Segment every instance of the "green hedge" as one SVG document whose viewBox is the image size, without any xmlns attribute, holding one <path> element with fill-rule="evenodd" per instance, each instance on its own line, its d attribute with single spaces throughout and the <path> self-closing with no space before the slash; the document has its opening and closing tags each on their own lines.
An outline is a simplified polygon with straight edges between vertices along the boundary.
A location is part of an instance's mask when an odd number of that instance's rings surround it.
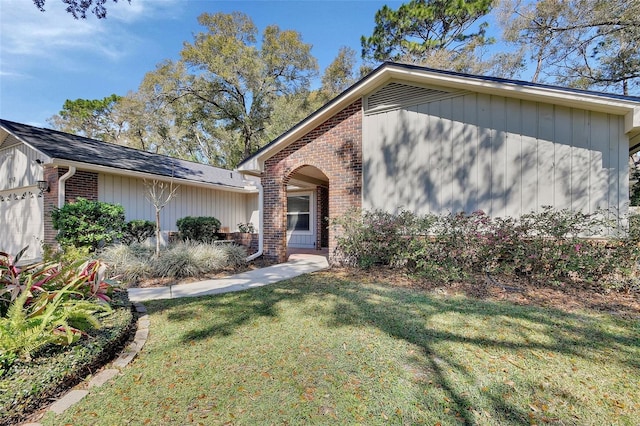
<svg viewBox="0 0 640 426">
<path fill-rule="evenodd" d="M 129 245 L 133 243 L 143 243 L 149 238 L 154 236 L 156 227 L 153 221 L 139 219 L 141 220 L 134 220 L 127 222 L 123 230 L 123 234 L 121 240 L 123 244 Z"/>
<path fill-rule="evenodd" d="M 180 236 L 182 240 L 196 241 L 201 242 L 211 242 L 217 239 L 215 234 L 220 230 L 221 223 L 216 217 L 194 217 L 188 216 L 178 220 L 176 224 L 180 232 Z"/>
<path fill-rule="evenodd" d="M 640 257 L 638 221 L 635 217 L 630 220 L 630 231 L 628 235 L 612 236 L 606 239 L 590 239 L 585 237 L 605 234 L 616 229 L 619 218 L 605 211 L 594 214 L 585 214 L 564 210 L 556 210 L 546 207 L 541 212 L 526 214 L 519 218 L 492 218 L 480 211 L 469 214 L 460 213 L 443 216 L 430 215 L 420 216 L 406 211 L 396 215 L 380 211 L 354 211 L 334 221 L 332 226 L 342 228 L 338 233 L 338 258 L 344 263 L 364 268 L 379 265 L 405 268 L 414 273 L 446 280 L 455 280 L 479 273 L 507 274 L 526 277 L 542 283 L 580 282 L 602 289 L 638 289 L 640 281 L 638 267 Z"/>
</svg>

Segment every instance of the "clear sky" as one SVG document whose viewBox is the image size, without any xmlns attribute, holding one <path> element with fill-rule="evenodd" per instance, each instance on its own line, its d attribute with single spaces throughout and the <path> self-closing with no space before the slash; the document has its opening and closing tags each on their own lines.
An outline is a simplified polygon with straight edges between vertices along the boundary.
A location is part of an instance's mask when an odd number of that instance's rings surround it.
<svg viewBox="0 0 640 426">
<path fill-rule="evenodd" d="M 267 25 L 276 24 L 282 29 L 292 29 L 301 33 L 303 41 L 313 45 L 312 53 L 318 60 L 321 72 L 334 59 L 340 46 L 349 46 L 360 53 L 360 36 L 372 34 L 375 12 L 385 4 L 396 9 L 402 2 L 370 0 L 336 1 L 267 1 L 161 0 L 121 0 L 116 4 L 108 0 L 108 19 L 100 20 L 91 15 L 85 20 L 76 20 L 64 11 L 65 7 L 61 0 L 46 0 L 46 12 L 42 13 L 33 4 L 32 0 L 0 0 L 0 118 L 49 128 L 46 120 L 60 111 L 66 99 L 101 99 L 113 93 L 121 95 L 137 89 L 145 73 L 155 69 L 156 64 L 166 59 L 178 59 L 183 43 L 193 41 L 193 34 L 205 29 L 197 24 L 197 16 L 204 12 L 208 13 L 241 11 L 250 16 L 261 32 Z"/>
</svg>

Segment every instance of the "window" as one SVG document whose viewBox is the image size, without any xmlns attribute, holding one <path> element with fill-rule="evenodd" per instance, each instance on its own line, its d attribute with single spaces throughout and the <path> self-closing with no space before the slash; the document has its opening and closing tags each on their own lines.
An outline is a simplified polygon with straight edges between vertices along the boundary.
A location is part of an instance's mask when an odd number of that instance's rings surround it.
<svg viewBox="0 0 640 426">
<path fill-rule="evenodd" d="M 311 231 L 311 195 L 291 195 L 287 197 L 287 231 Z"/>
</svg>

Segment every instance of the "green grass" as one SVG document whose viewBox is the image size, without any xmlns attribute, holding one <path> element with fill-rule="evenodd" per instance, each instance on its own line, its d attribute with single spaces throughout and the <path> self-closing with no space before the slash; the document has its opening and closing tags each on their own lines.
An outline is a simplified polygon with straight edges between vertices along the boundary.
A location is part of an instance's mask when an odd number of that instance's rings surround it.
<svg viewBox="0 0 640 426">
<path fill-rule="evenodd" d="M 548 423 L 568 425 L 635 424 L 640 416 L 640 323 L 603 314 L 577 313 L 432 294 L 380 284 L 368 284 L 345 281 L 330 273 L 309 275 L 252 291 L 208 297 L 146 303 L 152 323 L 148 342 L 136 360 L 114 381 L 93 391 L 83 401 L 59 417 L 48 414 L 42 422 L 48 425 L 161 424 L 165 425 L 350 424 L 450 424 L 511 425 Z"/>
</svg>

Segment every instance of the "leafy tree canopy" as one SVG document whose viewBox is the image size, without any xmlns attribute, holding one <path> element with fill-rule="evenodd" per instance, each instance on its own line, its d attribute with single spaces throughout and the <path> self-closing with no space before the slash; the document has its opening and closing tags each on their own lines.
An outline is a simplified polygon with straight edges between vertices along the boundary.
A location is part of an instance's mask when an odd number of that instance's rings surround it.
<svg viewBox="0 0 640 426">
<path fill-rule="evenodd" d="M 265 129 L 269 125 L 277 98 L 284 96 L 294 96 L 307 92 L 312 78 L 317 74 L 317 61 L 311 54 L 311 45 L 304 43 L 299 33 L 272 25 L 263 30 L 261 42 L 258 44 L 258 30 L 248 16 L 238 12 L 228 14 L 202 14 L 197 20 L 206 30 L 195 35 L 193 43 L 185 43 L 181 55 L 181 60 L 176 63 L 169 62 L 145 78 L 152 87 L 163 105 L 180 109 L 178 117 L 184 129 L 192 129 L 189 137 L 198 150 L 212 162 L 222 166 L 233 167 L 243 158 L 251 154 L 265 143 Z M 178 70 L 179 76 L 171 70 Z"/>
<path fill-rule="evenodd" d="M 385 6 L 376 13 L 373 34 L 369 37 L 362 36 L 361 41 L 363 58 L 380 62 L 388 60 L 418 63 L 430 66 L 460 70 L 469 70 L 475 48 L 492 42 L 486 36 L 487 22 L 477 22 L 492 9 L 492 0 L 412 0 L 395 10 Z"/>
<path fill-rule="evenodd" d="M 640 0 L 546 0 L 524 3 L 512 0 L 503 0 L 499 22 L 503 25 L 505 41 L 516 46 L 518 55 L 534 64 L 535 69 L 531 81 L 549 81 L 559 84 L 582 88 L 592 88 L 616 91 L 627 94 L 640 87 Z"/>
<path fill-rule="evenodd" d="M 62 0 L 63 3 L 67 5 L 66 12 L 72 14 L 75 19 L 86 19 L 87 10 L 95 15 L 99 19 L 103 19 L 107 17 L 107 9 L 105 5 L 109 0 Z M 33 2 L 38 9 L 43 12 L 45 11 L 45 6 L 46 0 L 33 0 Z M 111 0 L 116 4 L 119 0 Z M 130 3 L 132 0 L 126 0 Z"/>
<path fill-rule="evenodd" d="M 113 94 L 102 99 L 94 100 L 82 99 L 70 100 L 66 100 L 61 111 L 56 115 L 47 120 L 57 130 L 78 134 L 83 136 L 108 142 L 117 142 L 123 130 L 123 122 L 117 119 L 114 113 L 115 106 L 122 98 L 117 95 Z"/>
</svg>

